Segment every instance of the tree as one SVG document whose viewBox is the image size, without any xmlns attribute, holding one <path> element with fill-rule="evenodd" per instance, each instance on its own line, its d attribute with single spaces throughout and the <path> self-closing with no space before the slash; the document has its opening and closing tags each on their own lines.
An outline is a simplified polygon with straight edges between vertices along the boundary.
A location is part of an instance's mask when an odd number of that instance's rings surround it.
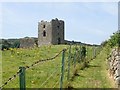
<svg viewBox="0 0 120 90">
<path fill-rule="evenodd" d="M 111 48 L 118 45 L 120 46 L 120 33 L 116 32 L 118 33 L 113 33 L 113 34 L 108 41 L 108 44 Z"/>
<path fill-rule="evenodd" d="M 13 44 L 13 48 L 19 48 L 20 46 L 20 42 L 19 41 L 15 41 Z"/>
<path fill-rule="evenodd" d="M 2 50 L 7 49 L 8 50 L 11 45 L 10 42 L 9 44 L 7 40 L 2 40 L 1 49 Z"/>
</svg>

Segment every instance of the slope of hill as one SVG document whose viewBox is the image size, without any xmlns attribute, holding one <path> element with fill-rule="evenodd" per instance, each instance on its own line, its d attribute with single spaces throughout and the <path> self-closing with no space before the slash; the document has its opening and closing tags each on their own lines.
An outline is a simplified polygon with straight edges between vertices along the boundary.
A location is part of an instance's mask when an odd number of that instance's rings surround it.
<svg viewBox="0 0 120 90">
<path fill-rule="evenodd" d="M 98 56 L 89 63 L 88 68 L 87 66 L 84 70 L 80 70 L 76 73 L 78 73 L 78 77 L 77 75 L 73 81 L 71 81 L 71 83 L 72 87 L 75 88 L 116 88 L 116 87 L 113 80 L 111 79 L 108 73 L 107 64 L 107 58 L 106 60 L 108 51 L 105 47 Z"/>
<path fill-rule="evenodd" d="M 80 55 L 76 56 L 73 54 L 77 53 L 74 51 L 76 47 L 76 45 L 74 45 L 72 46 L 71 57 L 70 78 L 71 78 L 69 82 L 67 81 L 68 63 L 68 59 L 69 51 L 68 49 L 65 55 L 65 65 L 64 74 L 63 87 L 70 87 L 70 86 L 74 88 L 115 88 L 115 86 L 112 79 L 110 79 L 108 74 L 106 60 L 107 56 L 109 53 L 110 47 L 108 50 L 106 46 L 96 58 L 92 60 L 92 59 L 94 56 L 94 54 L 99 52 L 100 51 L 99 47 L 96 47 L 96 51 L 95 53 L 95 48 L 92 46 L 85 46 L 87 50 L 87 55 L 86 59 L 88 63 L 87 67 L 83 68 L 82 66 L 83 66 L 82 62 L 78 63 L 76 68 L 74 68 L 74 64 L 75 62 L 73 61 L 71 61 Z M 69 48 L 69 45 L 53 45 L 49 46 L 43 46 L 39 48 L 35 48 L 23 49 L 19 48 L 17 49 L 13 49 L 2 51 L 2 74 L 3 78 L 2 79 L 2 83 L 5 83 L 8 79 L 10 77 L 16 73 L 20 66 L 29 66 L 36 62 L 36 61 L 41 60 L 52 57 L 59 53 L 62 49 L 67 48 Z M 27 70 L 26 71 L 26 88 L 59 88 L 60 86 L 61 66 L 62 53 L 60 53 L 55 59 L 50 61 L 44 62 L 39 63 L 32 67 Z M 6 86 L 5 84 L 5 88 L 19 88 L 19 75 L 18 77 L 13 80 L 11 80 Z M 77 46 L 77 49 L 80 49 L 81 46 Z"/>
<path fill-rule="evenodd" d="M 45 46 L 38 48 L 20 49 L 22 48 L 14 49 L 13 49 L 2 51 L 2 73 L 3 79 L 2 77 L 2 82 L 5 83 L 8 79 L 10 77 L 16 73 L 20 66 L 29 66 L 36 62 L 36 61 L 41 60 L 48 58 L 50 58 L 54 56 L 59 53 L 62 49 L 67 48 L 69 48 L 69 45 L 53 45 L 51 46 Z M 61 68 L 61 66 L 62 60 L 61 62 L 62 57 L 62 53 L 60 53 L 56 58 L 50 61 L 44 62 L 42 62 L 32 67 L 27 70 L 26 71 L 26 87 L 29 88 L 54 88 L 52 87 L 59 88 L 60 86 Z M 80 52 L 79 52 L 81 46 L 79 44 L 78 46 L 74 45 L 73 45 L 71 50 L 70 73 L 70 77 L 71 79 L 76 72 L 76 70 L 75 65 L 80 67 L 83 65 L 82 62 L 78 63 L 77 59 L 80 55 Z M 63 87 L 67 87 L 68 84 L 67 80 L 68 64 L 68 60 L 69 50 L 67 50 L 66 54 L 65 52 L 65 57 L 64 74 Z M 91 46 L 85 46 L 87 50 L 87 55 L 86 59 L 87 61 L 91 60 L 91 59 L 95 53 L 98 53 L 99 48 L 98 47 L 94 48 Z M 5 88 L 19 88 L 19 77 L 18 77 L 13 80 L 11 80 L 6 86 L 5 84 Z M 95 48 L 96 48 L 96 50 L 93 54 L 93 51 L 95 51 Z M 79 51 L 75 51 L 76 50 L 77 50 Z M 77 54 L 78 52 L 78 56 Z"/>
<path fill-rule="evenodd" d="M 50 58 L 54 56 L 58 53 L 64 48 L 65 48 L 69 47 L 65 45 L 59 45 L 54 46 L 44 46 L 40 48 L 36 48 L 22 49 L 15 49 L 7 50 L 2 52 L 2 73 L 3 79 L 2 77 L 2 81 L 4 84 L 6 80 L 7 81 L 9 77 L 10 77 L 16 73 L 20 66 L 28 66 L 32 64 L 36 61 L 42 59 Z M 44 62 L 37 65 L 31 68 L 27 71 L 26 72 L 26 87 L 33 88 L 37 87 L 39 88 L 44 86 L 40 86 L 46 79 L 46 78 L 50 76 L 53 71 L 57 69 L 57 72 L 55 73 L 60 73 L 61 56 L 60 54 L 57 58 L 52 61 Z M 7 88 L 19 88 L 19 77 L 16 78 L 16 79 L 10 82 L 9 83 L 9 84 L 4 87 Z M 54 80 L 59 79 L 57 78 L 61 75 L 59 75 L 54 77 L 50 80 L 53 80 L 53 84 L 55 82 Z M 48 86 L 52 84 L 50 81 L 47 86 L 47 87 L 51 87 L 52 86 Z"/>
</svg>

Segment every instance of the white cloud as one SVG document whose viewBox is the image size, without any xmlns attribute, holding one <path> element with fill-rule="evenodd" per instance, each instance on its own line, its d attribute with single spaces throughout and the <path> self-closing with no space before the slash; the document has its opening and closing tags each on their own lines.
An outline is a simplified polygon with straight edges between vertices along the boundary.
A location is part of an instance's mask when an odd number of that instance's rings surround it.
<svg viewBox="0 0 120 90">
<path fill-rule="evenodd" d="M 101 10 L 111 15 L 117 16 L 118 14 L 118 3 L 116 2 L 96 2 L 94 3 L 86 3 L 84 4 L 85 8 L 87 8 L 89 12 L 93 12 Z M 98 5 L 98 3 L 99 3 L 99 4 Z M 95 9 L 95 7 L 96 7 L 96 8 Z"/>
<path fill-rule="evenodd" d="M 102 5 L 101 3 L 101 8 L 106 12 L 112 15 L 113 15 L 117 16 L 118 14 L 118 3 L 103 3 Z"/>
</svg>

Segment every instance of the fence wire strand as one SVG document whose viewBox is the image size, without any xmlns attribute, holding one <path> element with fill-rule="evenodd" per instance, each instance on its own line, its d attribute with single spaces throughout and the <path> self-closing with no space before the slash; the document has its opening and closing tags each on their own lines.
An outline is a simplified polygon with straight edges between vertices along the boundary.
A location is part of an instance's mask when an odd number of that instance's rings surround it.
<svg viewBox="0 0 120 90">
<path fill-rule="evenodd" d="M 26 70 L 42 62 L 50 61 L 55 59 L 56 58 L 61 54 L 64 49 L 62 50 L 57 54 L 53 57 L 46 59 L 41 59 L 35 62 L 29 66 L 28 66 L 24 67 L 27 69 Z M 65 50 L 67 50 L 66 48 Z"/>
<path fill-rule="evenodd" d="M 0 88 L 0 90 L 2 90 L 4 86 L 5 86 L 10 82 L 16 78 L 17 76 L 21 74 L 20 72 L 20 68 L 16 73 L 17 74 L 15 74 L 8 79 Z"/>
<path fill-rule="evenodd" d="M 58 81 L 54 84 L 53 88 L 55 88 L 55 86 L 60 82 Z"/>
<path fill-rule="evenodd" d="M 32 67 L 38 64 L 39 63 L 43 62 L 48 61 L 54 60 L 56 58 L 61 54 L 63 50 L 65 50 L 65 51 L 69 49 L 67 47 L 66 49 L 63 49 L 57 54 L 53 57 L 46 59 L 42 59 L 35 62 L 29 66 L 27 66 L 26 65 L 25 70 L 27 70 Z M 20 71 L 20 69 L 17 69 L 19 70 L 15 73 L 17 74 L 12 75 L 14 76 L 9 77 L 7 81 L 3 84 L 0 86 L 0 90 L 2 90 L 4 86 L 5 86 L 19 75 L 21 74 Z"/>
<path fill-rule="evenodd" d="M 41 85 L 41 87 L 46 84 L 49 79 L 59 70 L 57 69 L 45 80 L 47 81 L 44 81 Z"/>
</svg>

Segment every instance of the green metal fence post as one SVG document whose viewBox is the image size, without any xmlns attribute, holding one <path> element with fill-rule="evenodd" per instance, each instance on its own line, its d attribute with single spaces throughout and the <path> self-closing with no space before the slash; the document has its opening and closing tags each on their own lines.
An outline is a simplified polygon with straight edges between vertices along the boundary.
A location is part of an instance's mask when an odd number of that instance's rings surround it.
<svg viewBox="0 0 120 90">
<path fill-rule="evenodd" d="M 69 82 L 70 72 L 70 66 L 71 54 L 71 43 L 70 45 L 69 51 L 68 62 L 68 74 L 67 79 Z"/>
<path fill-rule="evenodd" d="M 79 55 L 78 63 L 80 63 L 80 58 L 81 60 L 80 55 L 81 49 L 79 44 L 78 56 Z"/>
<path fill-rule="evenodd" d="M 94 59 L 96 56 L 96 47 L 94 47 Z"/>
<path fill-rule="evenodd" d="M 19 79 L 20 83 L 20 90 L 26 90 L 25 79 L 25 67 L 19 67 L 20 71 Z"/>
<path fill-rule="evenodd" d="M 82 55 L 81 52 L 82 44 L 80 42 L 80 54 L 79 52 L 80 56 L 80 59 L 79 64 L 82 59 Z"/>
<path fill-rule="evenodd" d="M 65 54 L 65 50 L 63 50 L 62 55 L 62 63 L 61 72 L 60 85 L 60 90 L 62 90 L 63 81 L 64 75 L 64 64 Z"/>
<path fill-rule="evenodd" d="M 89 58 L 88 55 L 89 57 L 88 50 L 88 46 L 86 44 L 86 56 L 85 61 L 86 63 Z"/>
<path fill-rule="evenodd" d="M 93 60 L 94 58 L 94 47 L 93 45 L 92 55 L 93 53 L 92 58 Z"/>
<path fill-rule="evenodd" d="M 75 51 L 73 60 L 74 62 L 74 69 L 76 66 L 76 49 Z"/>
</svg>

